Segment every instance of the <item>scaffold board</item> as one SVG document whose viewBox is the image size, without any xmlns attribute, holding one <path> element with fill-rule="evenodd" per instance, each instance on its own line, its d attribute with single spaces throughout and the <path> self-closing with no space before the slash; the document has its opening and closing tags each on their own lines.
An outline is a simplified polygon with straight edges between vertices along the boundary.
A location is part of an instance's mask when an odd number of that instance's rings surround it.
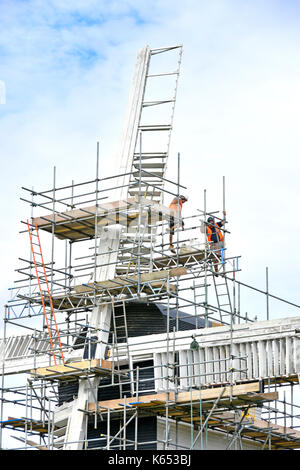
<svg viewBox="0 0 300 470">
<path fill-rule="evenodd" d="M 91 374 L 95 375 L 104 375 L 111 374 L 112 370 L 113 363 L 109 361 L 97 359 L 93 359 L 91 360 L 81 361 L 67 364 L 63 365 L 58 365 L 33 369 L 30 371 L 31 375 L 37 378 L 50 379 L 54 379 L 62 381 L 72 378 Z"/>
</svg>

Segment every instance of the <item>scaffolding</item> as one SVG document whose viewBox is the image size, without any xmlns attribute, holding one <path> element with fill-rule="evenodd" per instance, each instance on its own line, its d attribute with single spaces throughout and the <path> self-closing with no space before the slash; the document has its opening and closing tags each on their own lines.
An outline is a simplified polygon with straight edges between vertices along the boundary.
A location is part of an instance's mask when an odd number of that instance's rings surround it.
<svg viewBox="0 0 300 470">
<path fill-rule="evenodd" d="M 11 432 L 18 443 L 17 449 L 62 450 L 73 449 L 131 450 L 146 449 L 182 450 L 208 449 L 211 436 L 216 436 L 225 449 L 296 449 L 300 447 L 299 415 L 295 389 L 299 383 L 300 364 L 298 360 L 300 320 L 297 316 L 289 321 L 270 321 L 270 299 L 299 310 L 300 306 L 270 294 L 267 283 L 265 291 L 239 281 L 240 255 L 229 256 L 226 246 L 217 248 L 207 241 L 206 228 L 208 216 L 222 222 L 225 211 L 225 177 L 223 181 L 222 211 L 208 210 L 205 190 L 202 207 L 194 214 L 184 217 L 185 231 L 177 229 L 174 242 L 175 254 L 170 252 L 168 240 L 171 219 L 180 224 L 178 214 L 165 203 L 189 189 L 181 183 L 179 153 L 177 181 L 166 179 L 165 171 L 169 148 L 171 125 L 159 126 L 140 124 L 136 127 L 137 136 L 130 148 L 134 159 L 121 166 L 123 173 L 101 178 L 99 174 L 99 143 L 97 147 L 95 175 L 91 180 L 57 187 L 55 167 L 51 189 L 39 191 L 22 187 L 25 196 L 21 198 L 30 208 L 30 217 L 23 221 L 21 233 L 27 238 L 29 255 L 18 259 L 22 265 L 16 270 L 18 278 L 10 289 L 11 298 L 5 307 L 1 351 L 2 363 L 0 448 L 4 449 Z M 244 308 L 243 294 L 249 291 L 259 295 L 266 310 L 266 322 L 258 322 L 250 315 L 247 294 Z M 167 132 L 167 150 L 154 152 L 144 147 L 144 134 L 150 132 Z M 171 104 L 171 124 L 176 100 L 146 101 L 141 92 L 142 104 L 144 108 Z M 157 307 L 165 326 L 156 332 L 151 322 Z M 161 74 L 150 74 L 148 64 L 146 68 L 147 79 L 161 75 L 176 75 L 175 97 L 179 71 Z M 181 47 L 150 50 L 153 55 L 179 49 L 179 66 L 181 61 Z M 230 235 L 226 221 L 221 230 L 227 240 Z"/>
<path fill-rule="evenodd" d="M 22 276 L 11 289 L 12 298 L 6 306 L 2 347 L 3 367 L 1 394 L 2 441 L 7 430 L 22 431 L 22 448 L 52 449 L 63 448 L 65 427 L 60 425 L 56 410 L 60 403 L 60 391 L 64 387 L 78 387 L 79 380 L 87 384 L 91 397 L 82 413 L 87 416 L 82 442 L 83 448 L 120 449 L 138 449 L 142 445 L 167 449 L 206 448 L 208 432 L 226 433 L 228 449 L 241 448 L 248 439 L 265 448 L 299 448 L 298 406 L 294 401 L 294 388 L 299 379 L 297 374 L 281 375 L 266 380 L 250 379 L 247 367 L 247 352 L 235 354 L 234 327 L 255 323 L 241 308 L 241 288 L 254 288 L 238 281 L 239 257 L 226 256 L 225 252 L 217 258 L 220 267 L 217 279 L 215 269 L 216 254 L 205 240 L 200 242 L 201 229 L 210 213 L 217 218 L 219 212 L 199 210 L 197 214 L 185 218 L 184 238 L 177 230 L 176 255 L 170 254 L 168 244 L 163 241 L 169 227 L 170 209 L 146 197 L 131 198 L 118 203 L 100 203 L 103 193 L 109 200 L 109 192 L 115 190 L 114 183 L 118 176 L 37 192 L 24 188 L 32 197 L 24 200 L 34 209 L 44 210 L 46 214 L 25 222 L 22 232 L 28 239 L 31 253 L 17 270 Z M 166 328 L 159 337 L 149 336 L 150 348 L 159 350 L 159 343 L 164 343 L 164 350 L 154 364 L 139 366 L 140 361 L 132 360 L 134 348 L 145 351 L 145 362 L 149 361 L 149 349 L 136 338 L 128 338 L 127 311 L 131 305 L 157 304 L 164 305 L 166 312 Z M 116 277 L 96 282 L 95 272 L 106 266 L 105 251 L 99 256 L 95 233 L 116 224 L 122 226 L 120 247 L 116 254 Z M 99 338 L 87 314 L 99 305 L 112 307 L 112 319 L 108 339 L 104 345 L 106 360 L 95 359 L 94 354 Z M 227 328 L 230 343 L 218 357 L 203 353 L 199 332 L 213 330 L 216 334 L 220 328 Z M 138 422 L 141 417 L 158 416 L 165 428 L 160 440 L 139 442 Z M 5 381 L 15 372 L 6 370 L 10 359 L 17 363 L 20 356 L 24 365 L 17 373 L 30 374 L 25 386 L 5 386 Z M 190 447 L 174 440 L 172 429 L 182 423 L 190 427 Z M 33 235 L 39 235 L 38 248 L 49 247 L 41 262 L 33 259 Z M 5 417 L 5 406 L 12 404 L 26 409 L 20 417 Z M 112 387 L 118 388 L 119 397 L 109 400 L 99 400 L 98 395 Z M 177 357 L 184 354 L 177 345 L 184 340 L 190 343 L 184 362 Z M 8 338 L 6 330 L 10 326 L 28 334 Z M 95 430 L 101 430 L 101 437 L 88 437 L 87 431 L 92 421 Z M 180 329 L 180 323 L 193 319 L 194 326 L 185 332 Z M 170 198 L 182 191 L 175 182 L 173 191 L 166 190 Z M 55 252 L 66 262 L 63 267 L 56 262 Z M 125 431 L 135 423 L 134 437 Z M 271 293 L 256 290 L 265 297 L 276 298 Z M 65 251 L 64 256 L 55 245 L 59 241 Z M 72 208 L 66 212 L 60 212 L 60 207 Z M 95 377 L 99 379 L 98 386 L 92 385 Z M 210 379 L 219 372 L 219 380 Z M 82 191 L 75 195 L 75 188 Z"/>
</svg>

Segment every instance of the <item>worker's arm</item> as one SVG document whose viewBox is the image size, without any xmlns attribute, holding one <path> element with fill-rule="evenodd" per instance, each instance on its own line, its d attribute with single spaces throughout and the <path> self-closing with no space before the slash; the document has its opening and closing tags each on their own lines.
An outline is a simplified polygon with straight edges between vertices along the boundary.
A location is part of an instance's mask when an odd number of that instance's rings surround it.
<svg viewBox="0 0 300 470">
<path fill-rule="evenodd" d="M 226 211 L 223 211 L 224 218 L 223 219 L 223 220 L 218 223 L 219 227 L 223 226 L 227 221 L 226 220 Z"/>
<path fill-rule="evenodd" d="M 226 218 L 226 211 L 223 211 L 224 217 L 224 219 L 216 224 L 221 230 L 223 234 L 224 236 L 225 234 L 225 228 L 221 228 L 225 225 L 226 221 L 227 223 Z"/>
</svg>

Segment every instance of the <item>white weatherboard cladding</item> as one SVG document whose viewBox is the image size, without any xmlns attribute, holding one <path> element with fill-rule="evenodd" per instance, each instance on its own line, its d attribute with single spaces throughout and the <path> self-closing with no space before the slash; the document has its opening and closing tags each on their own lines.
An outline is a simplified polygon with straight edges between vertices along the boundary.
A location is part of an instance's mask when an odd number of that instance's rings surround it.
<svg viewBox="0 0 300 470">
<path fill-rule="evenodd" d="M 174 388 L 172 361 L 174 362 L 174 353 L 178 353 L 179 361 L 179 388 L 186 389 L 192 386 L 220 384 L 227 382 L 247 381 L 265 379 L 277 377 L 286 377 L 300 374 L 300 337 L 299 333 L 300 317 L 287 319 L 275 320 L 235 326 L 232 337 L 228 332 L 228 327 L 221 327 L 173 333 L 168 344 L 166 335 L 153 335 L 129 339 L 130 352 L 135 361 L 138 357 L 140 360 L 154 350 L 154 366 L 157 391 Z M 196 337 L 200 349 L 193 352 L 190 348 L 193 333 Z M 170 349 L 169 356 L 168 361 L 167 353 Z"/>
<path fill-rule="evenodd" d="M 165 353 L 155 354 L 154 357 L 154 369 L 155 387 L 156 391 L 165 390 L 172 390 L 176 387 L 174 381 L 167 379 L 173 377 L 173 368 L 169 366 L 174 363 L 172 353 L 164 352 Z"/>
<path fill-rule="evenodd" d="M 300 347 L 299 343 L 300 317 L 282 319 L 233 326 L 232 336 L 233 352 L 236 357 L 231 365 L 236 369 L 233 373 L 233 380 L 247 380 L 294 375 L 300 373 Z M 160 365 L 161 375 L 166 377 L 166 370 L 161 366 L 168 363 L 164 355 L 169 351 L 169 364 L 173 364 L 173 351 L 179 352 L 179 365 L 187 369 L 187 358 L 190 353 L 190 345 L 194 333 L 200 346 L 200 367 L 201 384 L 205 378 L 210 383 L 222 383 L 228 381 L 228 372 L 230 365 L 230 346 L 231 340 L 229 327 L 210 328 L 171 333 L 168 347 L 166 334 L 151 335 L 129 338 L 129 348 L 131 357 L 134 362 L 141 360 L 152 358 L 154 353 L 155 364 Z M 14 373 L 48 365 L 49 361 L 49 354 L 34 357 L 32 338 L 30 334 L 23 337 L 11 337 L 6 344 L 4 357 L 5 361 L 5 373 Z M 198 372 L 190 375 L 196 375 L 195 381 L 199 380 Z M 124 350 L 122 359 L 126 360 L 126 350 Z M 155 368 L 155 377 L 159 380 L 158 373 Z M 1 359 L 3 357 L 3 341 L 2 343 Z M 198 361 L 198 355 L 194 359 L 195 365 Z M 189 376 L 181 371 L 180 376 Z M 182 383 L 185 388 L 186 384 L 182 378 Z M 40 348 L 47 342 L 41 342 Z M 74 354 L 79 354 L 75 350 Z"/>
<path fill-rule="evenodd" d="M 245 381 L 259 379 L 264 379 L 282 376 L 286 377 L 300 373 L 300 338 L 296 337 L 291 338 L 286 337 L 278 339 L 236 344 L 233 345 L 233 354 L 235 357 L 232 362 L 233 366 L 233 381 Z M 179 383 L 181 388 L 188 388 L 191 386 L 207 385 L 220 384 L 231 380 L 229 347 L 219 346 L 211 346 L 213 347 L 200 348 L 199 351 L 183 350 L 179 352 L 180 379 Z M 164 353 L 155 353 L 155 363 L 160 361 L 159 356 Z M 277 354 L 279 350 L 282 351 L 282 355 Z"/>
<path fill-rule="evenodd" d="M 168 449 L 172 451 L 178 450 L 183 452 L 191 447 L 191 428 L 189 424 L 185 423 L 176 423 L 169 420 L 168 423 L 168 437 L 169 441 L 168 445 Z M 196 450 L 204 449 L 209 450 L 226 450 L 229 443 L 232 438 L 232 436 L 216 431 L 209 430 L 203 434 L 202 447 L 201 446 L 201 440 L 199 437 L 194 445 L 193 449 Z M 166 439 L 166 422 L 164 418 L 157 418 L 157 428 L 158 450 L 164 450 L 165 448 L 164 440 Z M 255 450 L 261 448 L 261 443 L 257 442 L 251 442 L 245 439 L 242 439 L 242 445 L 238 439 L 232 449 Z M 193 437 L 196 438 L 197 431 L 195 431 Z"/>
<path fill-rule="evenodd" d="M 130 177 L 128 174 L 132 168 L 133 157 L 138 133 L 138 128 L 142 106 L 147 71 L 150 58 L 150 48 L 147 46 L 140 50 L 137 55 L 137 59 L 131 84 L 131 86 L 126 113 L 125 120 L 118 152 L 119 172 L 124 175 L 119 177 L 119 180 L 116 184 L 116 199 L 121 199 L 127 195 L 127 189 L 126 184 L 128 184 Z M 118 187 L 124 185 L 121 189 Z"/>
<path fill-rule="evenodd" d="M 20 336 L 12 336 L 8 338 L 5 342 L 5 347 L 2 339 L 0 345 L 0 353 L 1 357 L 5 357 L 7 359 L 26 357 L 34 354 L 34 350 L 38 350 L 42 354 L 48 350 L 49 348 L 48 334 L 47 333 L 41 334 L 39 338 L 36 338 L 31 334 Z"/>
</svg>

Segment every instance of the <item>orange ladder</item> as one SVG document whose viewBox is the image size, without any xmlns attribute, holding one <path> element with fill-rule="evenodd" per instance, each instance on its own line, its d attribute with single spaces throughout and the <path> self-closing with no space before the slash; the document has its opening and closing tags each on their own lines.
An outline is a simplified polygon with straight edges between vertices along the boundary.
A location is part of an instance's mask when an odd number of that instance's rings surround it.
<svg viewBox="0 0 300 470">
<path fill-rule="evenodd" d="M 38 264 L 42 265 L 43 269 L 44 277 L 47 288 L 48 296 L 50 304 L 53 320 L 54 318 L 55 327 L 62 361 L 63 365 L 65 364 L 59 332 L 54 310 L 52 299 L 50 292 L 46 271 L 43 257 L 38 227 L 36 223 L 35 224 L 36 234 L 38 243 L 34 243 L 32 239 L 33 236 L 28 219 L 27 221 L 28 231 L 29 235 L 31 248 L 35 270 L 39 288 L 42 303 L 44 314 L 49 336 L 52 353 L 54 360 L 55 365 L 57 365 L 56 357 L 53 342 L 53 340 L 50 327 L 45 303 L 45 298 L 41 287 L 41 283 L 39 274 L 38 269 Z M 35 253 L 33 244 L 39 246 L 39 253 Z M 41 262 L 36 262 L 36 256 L 40 256 Z"/>
</svg>

